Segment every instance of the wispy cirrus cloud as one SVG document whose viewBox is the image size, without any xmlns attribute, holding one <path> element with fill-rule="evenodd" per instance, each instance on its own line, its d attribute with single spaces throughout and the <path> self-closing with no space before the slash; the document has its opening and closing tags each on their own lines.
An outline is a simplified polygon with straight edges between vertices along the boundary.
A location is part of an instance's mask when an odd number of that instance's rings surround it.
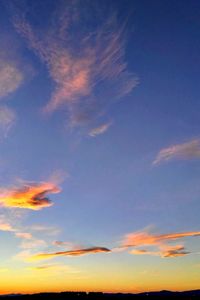
<svg viewBox="0 0 200 300">
<path fill-rule="evenodd" d="M 76 274 L 81 272 L 72 268 L 72 267 L 60 264 L 43 264 L 45 265 L 34 266 L 26 268 L 31 271 L 41 272 L 46 273 L 49 275 L 49 273 L 60 272 L 66 272 L 72 274 L 72 273 Z"/>
<path fill-rule="evenodd" d="M 107 248 L 103 247 L 90 247 L 92 248 L 75 249 L 77 250 L 64 251 L 49 253 L 39 253 L 32 256 L 30 256 L 30 260 L 38 260 L 51 259 L 55 257 L 66 256 L 79 256 L 89 254 L 99 253 L 110 252 L 111 250 Z"/>
<path fill-rule="evenodd" d="M 200 139 L 193 139 L 193 140 L 180 144 L 176 144 L 166 148 L 162 149 L 158 154 L 156 158 L 153 162 L 154 165 L 158 164 L 162 162 L 168 161 L 174 159 L 189 159 L 200 158 Z"/>
<path fill-rule="evenodd" d="M 118 25 L 117 16 L 107 4 L 104 10 L 102 5 L 100 9 L 91 2 L 86 3 L 88 14 L 80 1 L 66 2 L 57 1 L 60 8 L 51 16 L 53 25 L 48 27 L 41 28 L 40 33 L 31 23 L 25 13 L 15 7 L 13 20 L 16 29 L 27 41 L 29 46 L 47 67 L 50 76 L 54 84 L 54 89 L 51 98 L 44 108 L 45 112 L 52 113 L 57 110 L 63 108 L 67 109 L 70 120 L 70 124 L 74 126 L 87 123 L 96 118 L 101 116 L 108 110 L 109 106 L 118 100 L 129 94 L 138 83 L 138 80 L 134 74 L 129 71 L 125 58 L 125 24 Z M 91 29 L 91 21 L 94 26 Z"/>
<path fill-rule="evenodd" d="M 3 221 L 0 221 L 0 231 L 7 231 L 11 232 L 15 231 L 15 227 L 14 229 L 11 224 L 7 222 Z"/>
<path fill-rule="evenodd" d="M 4 214 L 1 214 L 0 217 L 0 231 L 16 232 L 17 230 L 13 224 L 13 223 L 10 222 L 9 218 L 6 218 L 8 217 Z"/>
<path fill-rule="evenodd" d="M 200 231 L 195 231 L 176 233 L 162 234 L 160 235 L 156 234 L 152 234 L 146 231 L 142 231 L 140 232 L 136 232 L 128 234 L 125 237 L 122 246 L 122 248 L 126 249 L 131 248 L 137 248 L 131 250 L 130 253 L 137 255 L 157 255 L 163 257 L 172 257 L 185 256 L 191 253 L 185 249 L 184 245 L 169 245 L 168 243 L 174 242 L 174 241 L 188 237 L 196 237 L 200 236 Z M 152 247 L 157 249 L 151 250 Z"/>
<path fill-rule="evenodd" d="M 4 105 L 5 106 L 0 106 L 0 129 L 3 133 L 5 137 L 6 136 L 10 128 L 15 124 L 16 118 L 16 114 L 14 110 Z"/>
<path fill-rule="evenodd" d="M 62 247 L 70 247 L 70 248 L 74 247 L 74 244 L 70 242 L 62 241 L 53 241 L 53 243 L 51 243 L 55 246 Z"/>
<path fill-rule="evenodd" d="M 177 233 L 162 234 L 160 235 L 153 234 L 143 231 L 145 232 L 141 232 L 131 233 L 126 235 L 123 244 L 126 247 L 132 246 L 131 247 L 147 245 L 153 245 L 161 243 L 165 241 L 170 241 L 179 239 L 187 237 L 191 237 L 200 236 L 200 231 L 196 231 Z"/>
<path fill-rule="evenodd" d="M 131 254 L 138 255 L 147 255 L 160 256 L 165 258 L 168 257 L 177 257 L 184 256 L 190 254 L 190 252 L 186 251 L 184 246 L 182 245 L 176 245 L 174 246 L 162 246 L 160 250 L 155 250 L 155 251 L 147 249 L 134 249 L 130 251 Z"/>
<path fill-rule="evenodd" d="M 164 247 L 166 248 L 162 250 L 161 255 L 161 256 L 166 257 L 178 257 L 187 255 L 191 253 L 191 252 L 185 250 L 185 247 L 182 245 L 174 245 L 176 246 Z"/>
<path fill-rule="evenodd" d="M 99 126 L 92 129 L 91 130 L 89 133 L 89 136 L 94 137 L 95 137 L 102 134 L 106 132 L 112 124 L 111 122 L 107 122 L 109 123 L 105 123 Z"/>
<path fill-rule="evenodd" d="M 44 234 L 46 236 L 54 236 L 58 235 L 61 231 L 61 229 L 57 227 L 53 226 L 49 226 L 40 224 L 34 224 L 28 227 L 31 231 L 36 232 L 42 234 Z"/>
<path fill-rule="evenodd" d="M 32 234 L 27 232 L 16 232 L 15 235 L 16 237 L 24 239 L 28 239 L 29 240 L 33 238 Z"/>
<path fill-rule="evenodd" d="M 42 248 L 47 246 L 47 244 L 44 240 L 38 239 L 36 239 L 32 237 L 33 238 L 26 240 L 28 239 L 24 239 L 20 245 L 20 248 L 25 249 L 30 249 L 30 250 L 39 248 L 43 247 Z"/>
<path fill-rule="evenodd" d="M 54 184 L 50 182 L 43 182 L 39 183 L 26 183 L 19 187 L 10 188 L 6 189 L 1 189 L 0 192 L 0 204 L 5 207 L 11 208 L 15 207 L 20 208 L 34 210 L 39 210 L 52 205 L 53 204 L 51 201 L 47 196 L 47 194 L 52 193 L 59 193 L 60 189 Z"/>
<path fill-rule="evenodd" d="M 17 65 L 15 61 L 10 60 L 3 58 L 2 59 L 0 55 L 0 98 L 3 98 L 14 92 L 16 90 L 17 90 L 22 83 L 24 79 L 24 76 L 22 72 L 18 66 Z"/>
</svg>

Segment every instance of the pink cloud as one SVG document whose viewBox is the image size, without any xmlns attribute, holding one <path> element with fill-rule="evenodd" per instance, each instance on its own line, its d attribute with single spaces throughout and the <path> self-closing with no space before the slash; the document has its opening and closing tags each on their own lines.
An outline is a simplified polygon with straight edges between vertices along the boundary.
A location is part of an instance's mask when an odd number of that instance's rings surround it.
<svg viewBox="0 0 200 300">
<path fill-rule="evenodd" d="M 165 148 L 161 150 L 160 151 L 157 156 L 153 163 L 153 164 L 157 164 L 162 162 L 167 161 L 174 159 L 185 159 L 200 158 L 200 141 L 199 139 L 196 139 L 180 144 L 173 145 L 169 147 Z"/>
<path fill-rule="evenodd" d="M 54 27 L 49 27 L 45 32 L 42 28 L 40 32 L 31 26 L 26 17 L 16 10 L 15 12 L 14 23 L 16 29 L 27 41 L 29 46 L 46 65 L 50 76 L 54 84 L 54 90 L 49 101 L 44 108 L 45 112 L 52 113 L 59 109 L 66 109 L 69 115 L 71 125 L 78 125 L 89 122 L 95 118 L 102 116 L 113 103 L 129 94 L 138 83 L 136 76 L 128 70 L 125 58 L 125 43 L 124 32 L 125 28 L 124 24 L 119 25 L 115 14 L 108 8 L 103 12 L 104 18 L 100 18 L 97 6 L 89 5 L 88 8 L 92 10 L 88 20 L 96 15 L 97 28 L 91 32 L 90 27 L 85 28 L 82 24 L 83 19 L 85 18 L 82 6 L 78 7 L 78 2 L 65 2 L 54 16 Z M 76 39 L 74 39 L 74 28 L 77 29 Z M 77 15 L 77 7 L 79 12 Z"/>
</svg>

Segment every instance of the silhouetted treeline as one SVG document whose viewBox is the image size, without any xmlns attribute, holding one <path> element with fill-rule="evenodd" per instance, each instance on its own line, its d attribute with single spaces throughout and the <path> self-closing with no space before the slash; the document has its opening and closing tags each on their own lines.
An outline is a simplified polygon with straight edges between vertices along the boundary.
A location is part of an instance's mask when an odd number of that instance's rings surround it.
<svg viewBox="0 0 200 300">
<path fill-rule="evenodd" d="M 122 299 L 126 300 L 137 299 L 156 300 L 163 299 L 163 300 L 168 299 L 178 299 L 185 300 L 196 299 L 194 300 L 200 299 L 200 290 L 193 290 L 195 291 L 175 292 L 166 291 L 156 292 L 152 292 L 136 294 L 123 294 L 119 293 L 115 294 L 109 293 L 98 293 L 92 292 L 88 293 L 84 292 L 72 292 L 50 293 L 44 293 L 28 295 L 20 295 L 16 294 L 8 295 L 4 295 L 0 296 L 0 300 L 8 300 L 12 299 L 17 300 L 47 300 L 45 299 L 52 300 L 62 300 L 60 299 L 73 300 L 77 299 L 80 300 L 88 300 L 92 299 L 103 300 L 122 300 Z"/>
</svg>

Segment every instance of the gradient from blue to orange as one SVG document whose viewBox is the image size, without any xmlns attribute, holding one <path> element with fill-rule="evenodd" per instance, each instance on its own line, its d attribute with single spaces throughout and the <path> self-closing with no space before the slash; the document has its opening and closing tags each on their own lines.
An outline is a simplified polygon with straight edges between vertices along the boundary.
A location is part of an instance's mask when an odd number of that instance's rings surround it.
<svg viewBox="0 0 200 300">
<path fill-rule="evenodd" d="M 200 137 L 199 113 L 200 109 L 199 94 L 200 3 L 196 1 L 138 1 L 57 1 L 53 0 L 37 1 L 11 1 L 0 2 L 0 143 L 0 210 L 0 293 L 78 290 L 120 292 L 135 292 L 160 289 L 183 290 L 200 288 L 200 267 L 199 256 L 200 238 L 199 209 Z M 50 260 L 32 260 L 33 255 L 94 248 L 105 247 L 112 251 L 82 255 L 53 255 Z"/>
</svg>

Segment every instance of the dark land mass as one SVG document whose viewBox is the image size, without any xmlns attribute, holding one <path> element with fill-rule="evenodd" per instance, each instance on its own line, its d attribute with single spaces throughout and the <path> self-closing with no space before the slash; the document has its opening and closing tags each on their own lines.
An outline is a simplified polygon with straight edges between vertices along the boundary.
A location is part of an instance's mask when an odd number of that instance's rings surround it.
<svg viewBox="0 0 200 300">
<path fill-rule="evenodd" d="M 72 292 L 50 293 L 28 294 L 27 295 L 19 294 L 4 295 L 0 296 L 0 300 L 8 300 L 12 299 L 17 300 L 45 300 L 43 299 L 56 300 L 62 299 L 71 300 L 77 300 L 75 299 L 84 300 L 96 299 L 99 300 L 121 300 L 121 299 L 125 300 L 144 299 L 148 300 L 167 299 L 179 299 L 183 300 L 196 299 L 194 300 L 200 299 L 200 290 L 192 290 L 194 291 L 174 292 L 168 291 L 152 292 L 148 292 L 136 294 L 108 293 L 98 293 L 92 292 L 88 293 L 84 292 Z"/>
</svg>

